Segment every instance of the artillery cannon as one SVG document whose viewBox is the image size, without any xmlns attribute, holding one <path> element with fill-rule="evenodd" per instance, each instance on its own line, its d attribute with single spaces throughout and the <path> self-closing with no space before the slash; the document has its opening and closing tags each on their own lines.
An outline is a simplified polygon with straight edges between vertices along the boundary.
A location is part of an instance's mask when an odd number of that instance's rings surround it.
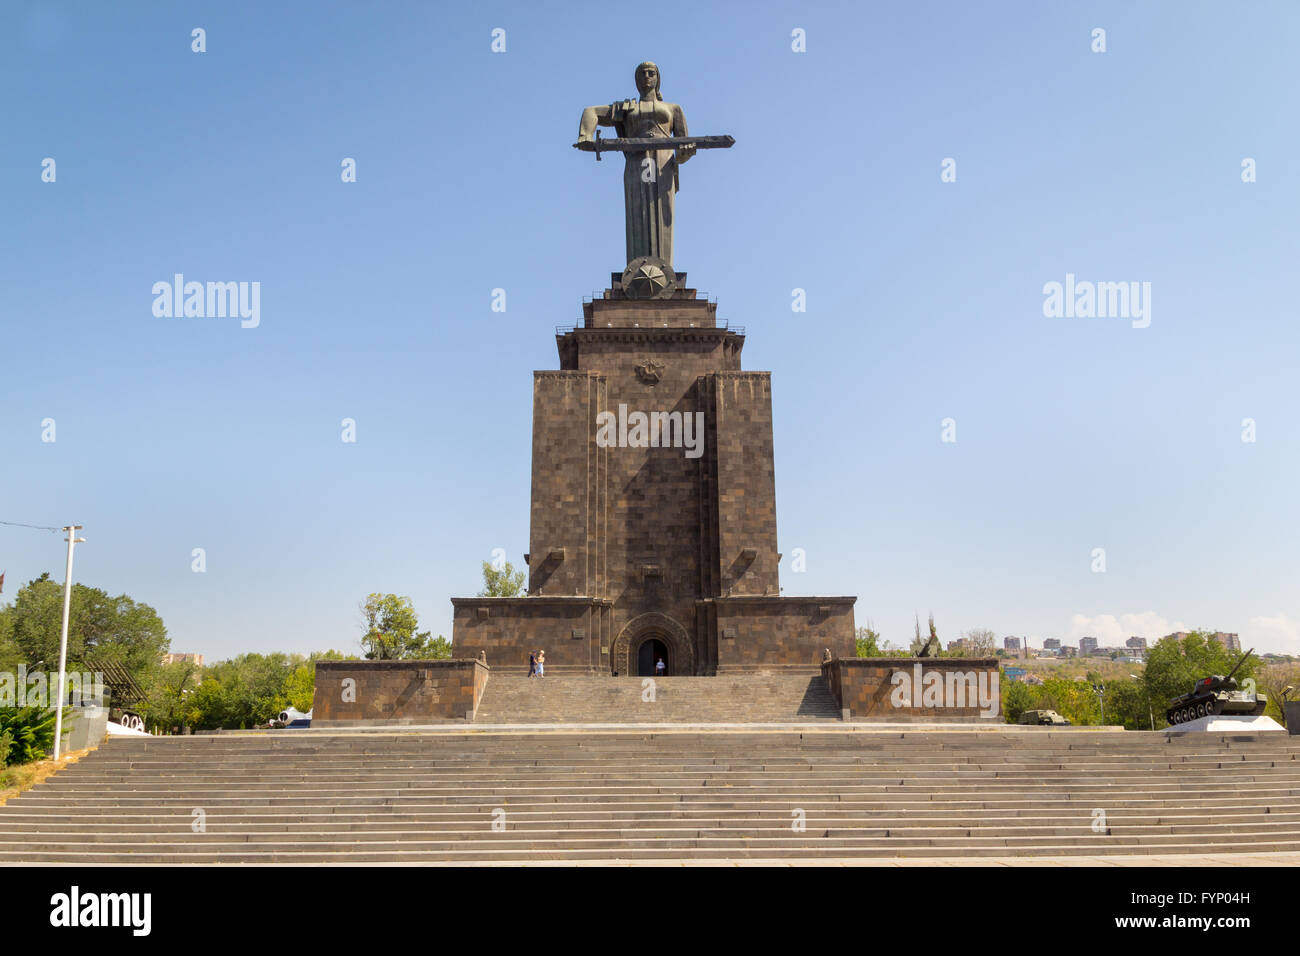
<svg viewBox="0 0 1300 956">
<path fill-rule="evenodd" d="M 1266 696 L 1240 690 L 1234 676 L 1253 652 L 1252 647 L 1239 660 L 1227 675 L 1213 675 L 1199 679 L 1195 682 L 1191 691 L 1172 700 L 1166 713 L 1166 719 L 1171 726 L 1201 717 L 1224 715 L 1240 715 L 1257 716 L 1263 714 L 1267 703 Z"/>
</svg>

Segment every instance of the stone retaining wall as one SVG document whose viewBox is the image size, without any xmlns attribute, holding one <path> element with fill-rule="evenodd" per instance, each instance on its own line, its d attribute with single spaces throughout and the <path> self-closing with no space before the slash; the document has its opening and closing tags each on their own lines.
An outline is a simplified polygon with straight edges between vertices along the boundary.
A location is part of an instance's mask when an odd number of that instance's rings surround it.
<svg viewBox="0 0 1300 956">
<path fill-rule="evenodd" d="M 489 674 L 489 667 L 475 660 L 317 661 L 312 728 L 393 724 L 418 724 L 452 720 L 473 720 Z"/>
<path fill-rule="evenodd" d="M 1000 672 L 997 659 L 935 658 L 838 658 L 822 665 L 822 673 L 844 719 L 862 719 L 912 721 L 982 721 L 1001 723 Z"/>
</svg>

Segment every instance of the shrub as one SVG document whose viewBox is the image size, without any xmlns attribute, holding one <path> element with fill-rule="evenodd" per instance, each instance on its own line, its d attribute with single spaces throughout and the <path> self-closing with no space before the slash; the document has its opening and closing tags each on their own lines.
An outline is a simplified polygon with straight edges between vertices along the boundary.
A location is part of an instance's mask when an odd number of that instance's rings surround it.
<svg viewBox="0 0 1300 956">
<path fill-rule="evenodd" d="M 0 741 L 9 741 L 4 750 L 3 764 L 8 765 L 22 764 L 44 759 L 48 751 L 53 748 L 56 716 L 54 710 L 38 706 L 0 708 Z"/>
</svg>

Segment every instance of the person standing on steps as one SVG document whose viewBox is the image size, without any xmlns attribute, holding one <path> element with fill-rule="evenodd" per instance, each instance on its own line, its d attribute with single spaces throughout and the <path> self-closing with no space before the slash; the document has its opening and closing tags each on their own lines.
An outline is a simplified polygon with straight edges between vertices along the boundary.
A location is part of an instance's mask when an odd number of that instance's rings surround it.
<svg viewBox="0 0 1300 956">
<path fill-rule="evenodd" d="M 544 677 L 544 660 L 545 654 L 544 650 L 539 649 L 536 656 L 536 672 L 538 677 Z"/>
<path fill-rule="evenodd" d="M 528 678 L 532 678 L 536 675 L 537 667 L 536 654 L 530 650 Z"/>
</svg>

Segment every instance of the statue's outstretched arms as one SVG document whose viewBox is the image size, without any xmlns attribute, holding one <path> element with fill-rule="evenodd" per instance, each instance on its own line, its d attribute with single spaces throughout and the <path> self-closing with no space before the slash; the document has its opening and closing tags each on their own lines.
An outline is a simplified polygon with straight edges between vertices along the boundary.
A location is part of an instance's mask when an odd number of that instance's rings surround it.
<svg viewBox="0 0 1300 956">
<path fill-rule="evenodd" d="M 613 126 L 617 121 L 615 115 L 615 108 L 611 105 L 586 107 L 583 112 L 580 121 L 580 126 L 578 140 L 574 145 L 579 148 L 583 148 L 583 144 L 588 144 L 593 142 L 596 126 Z"/>
<path fill-rule="evenodd" d="M 672 136 L 677 137 L 688 137 L 689 133 L 683 111 L 679 105 L 674 104 L 673 111 Z M 695 155 L 696 149 L 695 145 L 679 146 L 676 152 L 676 159 L 679 164 L 687 161 Z"/>
</svg>

